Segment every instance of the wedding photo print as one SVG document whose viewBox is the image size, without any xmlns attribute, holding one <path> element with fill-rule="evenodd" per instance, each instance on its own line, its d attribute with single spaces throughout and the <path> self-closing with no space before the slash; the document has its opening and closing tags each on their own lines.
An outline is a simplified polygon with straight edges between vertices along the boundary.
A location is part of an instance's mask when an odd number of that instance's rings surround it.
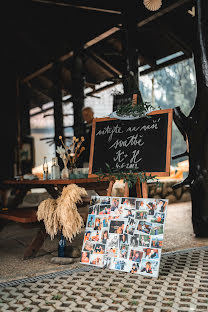
<svg viewBox="0 0 208 312">
<path fill-rule="evenodd" d="M 169 201 L 164 199 L 144 198 L 136 198 L 100 196 L 92 196 L 90 203 L 89 210 L 84 237 L 80 262 L 83 264 L 96 266 L 102 268 L 106 268 L 131 273 L 155 277 L 158 277 L 165 224 L 168 202 Z"/>
</svg>

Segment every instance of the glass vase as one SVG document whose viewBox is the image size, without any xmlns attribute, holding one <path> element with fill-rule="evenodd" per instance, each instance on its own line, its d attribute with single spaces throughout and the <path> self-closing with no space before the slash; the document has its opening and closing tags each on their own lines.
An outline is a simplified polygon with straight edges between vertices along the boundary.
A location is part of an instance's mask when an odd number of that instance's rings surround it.
<svg viewBox="0 0 208 312">
<path fill-rule="evenodd" d="M 61 178 L 64 179 L 69 179 L 69 171 L 67 167 L 64 167 L 61 172 Z"/>
</svg>

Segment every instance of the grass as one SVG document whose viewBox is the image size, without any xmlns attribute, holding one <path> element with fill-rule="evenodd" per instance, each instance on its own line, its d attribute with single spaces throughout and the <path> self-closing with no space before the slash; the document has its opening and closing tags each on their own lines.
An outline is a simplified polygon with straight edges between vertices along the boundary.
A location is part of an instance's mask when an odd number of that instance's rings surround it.
<svg viewBox="0 0 208 312">
<path fill-rule="evenodd" d="M 52 298 L 52 300 L 60 300 L 62 297 L 62 295 L 58 294 L 56 296 L 55 294 Z"/>
</svg>

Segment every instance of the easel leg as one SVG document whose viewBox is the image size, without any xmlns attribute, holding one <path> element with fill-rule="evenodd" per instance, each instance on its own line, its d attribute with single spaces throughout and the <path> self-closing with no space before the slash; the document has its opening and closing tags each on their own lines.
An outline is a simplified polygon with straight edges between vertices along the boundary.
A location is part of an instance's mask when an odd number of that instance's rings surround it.
<svg viewBox="0 0 208 312">
<path fill-rule="evenodd" d="M 147 182 L 142 182 L 142 193 L 143 197 L 142 195 L 143 198 L 148 198 L 148 187 Z"/>
<path fill-rule="evenodd" d="M 136 188 L 137 198 L 141 198 L 142 196 L 141 192 L 140 179 L 138 179 L 136 183 Z"/>
<path fill-rule="evenodd" d="M 107 196 L 111 196 L 112 191 L 113 187 L 113 186 L 115 182 L 114 180 L 111 180 L 109 184 L 109 186 L 107 190 Z"/>
<path fill-rule="evenodd" d="M 129 197 L 129 189 L 128 182 L 125 182 L 124 191 L 124 197 Z"/>
</svg>

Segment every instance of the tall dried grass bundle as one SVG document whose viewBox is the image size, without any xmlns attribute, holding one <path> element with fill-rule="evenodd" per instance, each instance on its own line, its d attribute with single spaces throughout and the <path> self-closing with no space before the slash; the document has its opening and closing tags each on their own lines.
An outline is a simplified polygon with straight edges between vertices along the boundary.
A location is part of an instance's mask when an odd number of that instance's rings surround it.
<svg viewBox="0 0 208 312">
<path fill-rule="evenodd" d="M 74 184 L 72 184 L 63 188 L 61 196 L 57 200 L 49 199 L 45 200 L 39 205 L 37 215 L 39 221 L 43 219 L 46 229 L 46 231 L 51 237 L 52 240 L 59 230 L 63 230 L 62 231 L 63 236 L 70 241 L 71 241 L 76 234 L 80 233 L 81 229 L 83 225 L 83 220 L 79 213 L 78 213 L 76 204 L 82 201 L 82 196 L 86 196 L 87 194 L 86 190 Z"/>
<path fill-rule="evenodd" d="M 46 232 L 50 235 L 50 236 L 52 240 L 57 233 L 60 228 L 59 222 L 57 218 L 57 214 L 56 211 L 57 207 L 57 203 L 55 199 L 50 199 L 50 198 L 41 202 L 38 208 L 37 215 L 38 222 L 39 221 L 43 220 L 45 225 Z"/>
</svg>

